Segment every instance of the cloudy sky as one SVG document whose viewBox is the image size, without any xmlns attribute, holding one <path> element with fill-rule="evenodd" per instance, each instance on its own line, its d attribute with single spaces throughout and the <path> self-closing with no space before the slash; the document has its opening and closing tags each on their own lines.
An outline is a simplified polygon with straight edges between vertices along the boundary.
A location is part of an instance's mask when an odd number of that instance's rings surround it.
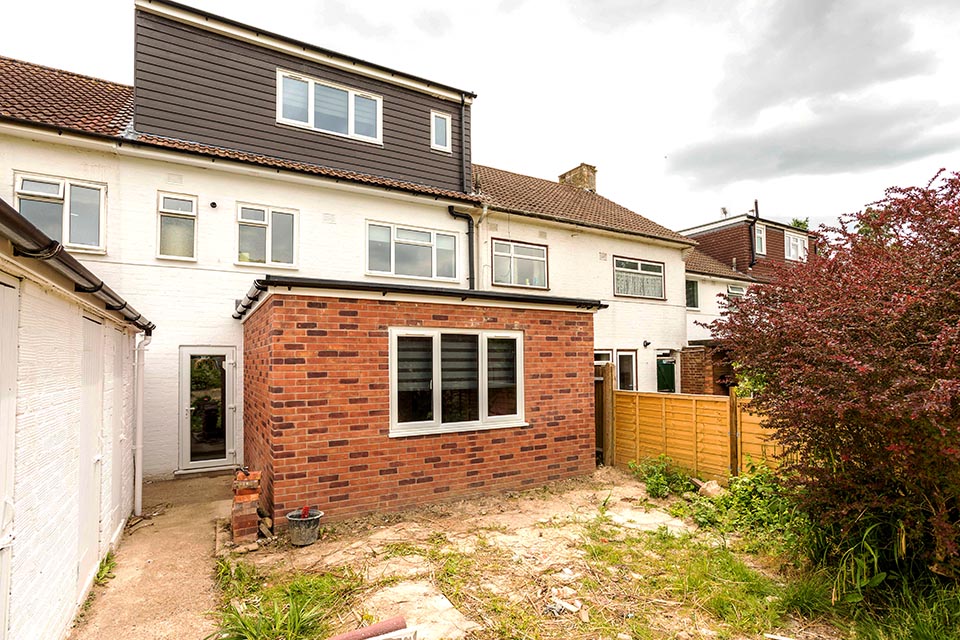
<svg viewBox="0 0 960 640">
<path fill-rule="evenodd" d="M 960 4 L 950 0 L 738 0 L 706 2 L 691 0 L 430 0 L 401 2 L 386 0 L 183 0 L 187 4 L 267 30 L 478 93 L 473 109 L 473 161 L 550 180 L 583 161 L 598 166 L 598 192 L 675 230 L 717 219 L 723 206 L 734 214 L 746 212 L 758 198 L 762 216 L 777 219 L 808 217 L 815 223 L 858 209 L 881 197 L 886 186 L 924 184 L 940 168 L 960 169 Z M 133 0 L 64 1 L 34 0 L 6 6 L 0 54 L 126 83 L 133 83 Z"/>
</svg>

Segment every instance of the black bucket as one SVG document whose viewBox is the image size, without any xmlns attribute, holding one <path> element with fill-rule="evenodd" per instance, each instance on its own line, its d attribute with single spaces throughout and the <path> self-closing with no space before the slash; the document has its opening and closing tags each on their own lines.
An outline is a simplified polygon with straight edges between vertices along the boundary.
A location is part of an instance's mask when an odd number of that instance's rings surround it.
<svg viewBox="0 0 960 640">
<path fill-rule="evenodd" d="M 298 510 L 288 513 L 286 517 L 288 522 L 288 537 L 291 544 L 295 546 L 307 546 L 316 542 L 318 535 L 320 518 L 325 514 L 317 509 L 310 509 L 307 517 L 302 517 L 302 510 Z"/>
</svg>

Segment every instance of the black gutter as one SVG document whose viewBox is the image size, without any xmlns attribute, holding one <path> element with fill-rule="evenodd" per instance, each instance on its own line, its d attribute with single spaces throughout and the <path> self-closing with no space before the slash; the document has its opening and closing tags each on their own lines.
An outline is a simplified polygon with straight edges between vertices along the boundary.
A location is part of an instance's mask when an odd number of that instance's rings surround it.
<svg viewBox="0 0 960 640">
<path fill-rule="evenodd" d="M 154 323 L 148 321 L 122 298 L 65 250 L 62 244 L 48 237 L 4 200 L 0 199 L 0 234 L 12 242 L 15 256 L 22 256 L 43 261 L 56 271 L 73 282 L 75 292 L 91 295 L 103 302 L 105 310 L 120 313 L 125 321 L 131 324 L 149 336 L 156 327 Z"/>
<path fill-rule="evenodd" d="M 472 193 L 472 185 L 467 183 L 467 166 L 466 155 L 465 120 L 465 96 L 461 93 L 460 118 L 460 132 L 461 154 L 461 185 L 464 193 Z"/>
<path fill-rule="evenodd" d="M 233 318 L 241 319 L 260 297 L 261 293 L 273 287 L 335 290 L 340 291 L 375 292 L 385 297 L 389 294 L 419 295 L 450 298 L 457 298 L 463 301 L 470 299 L 573 307 L 580 309 L 603 309 L 610 306 L 598 300 L 535 295 L 509 292 L 486 291 L 423 286 L 321 279 L 268 275 L 261 279 L 257 279 L 243 299 L 237 302 Z"/>
<path fill-rule="evenodd" d="M 468 287 L 472 290 L 476 290 L 475 269 L 475 255 L 474 242 L 475 224 L 471 215 L 463 213 L 456 212 L 454 206 L 450 205 L 448 209 L 449 214 L 456 219 L 466 220 L 467 224 L 468 254 Z"/>
</svg>

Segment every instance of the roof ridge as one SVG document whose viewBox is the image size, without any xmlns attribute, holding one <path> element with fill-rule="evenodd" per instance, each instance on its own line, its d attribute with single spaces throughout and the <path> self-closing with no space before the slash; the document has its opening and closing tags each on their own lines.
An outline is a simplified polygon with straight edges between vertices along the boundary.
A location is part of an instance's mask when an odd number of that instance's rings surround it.
<svg viewBox="0 0 960 640">
<path fill-rule="evenodd" d="M 134 90 L 133 85 L 129 85 L 93 76 L 72 71 L 48 66 L 7 56 L 0 55 L 0 60 L 10 61 L 18 64 L 73 77 L 98 82 L 120 88 Z"/>
</svg>

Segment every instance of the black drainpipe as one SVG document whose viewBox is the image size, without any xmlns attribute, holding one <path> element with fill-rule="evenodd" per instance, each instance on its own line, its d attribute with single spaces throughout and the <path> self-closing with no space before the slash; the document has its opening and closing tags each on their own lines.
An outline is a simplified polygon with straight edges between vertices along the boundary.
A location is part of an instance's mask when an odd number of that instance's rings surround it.
<svg viewBox="0 0 960 640">
<path fill-rule="evenodd" d="M 461 163 L 461 180 L 463 192 L 468 194 L 472 192 L 472 185 L 468 184 L 467 175 L 466 147 L 465 126 L 465 95 L 461 93 L 460 120 Z"/>
<path fill-rule="evenodd" d="M 456 212 L 454 206 L 450 204 L 448 211 L 452 217 L 467 221 L 468 255 L 468 284 L 470 290 L 476 290 L 475 277 L 475 262 L 474 233 L 475 225 L 472 216 L 468 214 Z"/>
<path fill-rule="evenodd" d="M 759 217 L 758 208 L 758 200 L 755 198 L 754 205 L 754 216 L 749 226 L 750 242 L 750 258 L 749 267 L 752 268 L 757 262 L 755 242 L 756 237 L 755 232 L 756 223 Z"/>
</svg>

